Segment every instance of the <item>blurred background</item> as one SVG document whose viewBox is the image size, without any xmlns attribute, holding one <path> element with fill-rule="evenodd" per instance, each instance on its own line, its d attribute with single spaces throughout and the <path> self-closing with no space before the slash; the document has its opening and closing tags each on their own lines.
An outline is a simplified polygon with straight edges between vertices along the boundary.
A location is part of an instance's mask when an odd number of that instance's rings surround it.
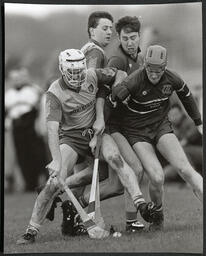
<svg viewBox="0 0 206 256">
<path fill-rule="evenodd" d="M 54 79 L 58 78 L 60 74 L 58 70 L 58 56 L 61 51 L 68 48 L 81 48 L 88 41 L 87 26 L 87 19 L 91 12 L 100 10 L 110 12 L 116 21 L 125 15 L 138 16 L 142 24 L 141 35 L 141 47 L 143 54 L 148 45 L 159 43 L 168 49 L 168 68 L 173 69 L 185 80 L 196 98 L 198 106 L 202 112 L 202 3 L 197 3 L 145 5 L 58 5 L 14 4 L 8 3 L 4 5 L 5 15 L 5 112 L 5 188 L 7 192 L 20 191 L 33 191 L 35 186 L 47 179 L 47 173 L 44 167 L 49 160 L 49 155 L 47 147 L 46 134 L 41 107 L 44 103 L 43 93 Z M 200 135 L 191 122 L 187 126 L 188 135 L 185 131 L 185 112 L 179 106 L 179 102 L 175 99 L 173 109 L 170 114 L 181 142 L 185 146 L 198 146 L 197 158 L 189 160 L 194 164 L 198 161 L 197 171 L 202 172 L 202 141 Z M 23 110 L 20 111 L 17 131 L 13 131 L 10 120 L 10 112 L 11 100 L 17 96 L 10 91 L 18 79 L 23 83 L 31 84 L 31 90 L 27 99 L 30 104 L 30 114 L 22 117 Z M 167 164 L 169 180 L 176 179 Z M 109 50 L 117 43 L 115 32 Z M 24 152 L 28 152 L 29 149 L 33 157 L 26 157 Z M 194 147 L 187 153 L 193 158 Z M 26 134 L 28 130 L 34 132 L 29 134 L 27 139 Z M 20 70 L 18 74 L 13 73 L 16 69 Z M 25 159 L 29 161 L 25 167 Z M 33 171 L 37 178 L 31 175 Z M 42 152 L 36 155 L 35 151 Z M 22 144 L 22 148 L 17 147 Z M 30 170 L 32 165 L 34 170 Z M 28 144 L 24 145 L 26 140 Z"/>
</svg>

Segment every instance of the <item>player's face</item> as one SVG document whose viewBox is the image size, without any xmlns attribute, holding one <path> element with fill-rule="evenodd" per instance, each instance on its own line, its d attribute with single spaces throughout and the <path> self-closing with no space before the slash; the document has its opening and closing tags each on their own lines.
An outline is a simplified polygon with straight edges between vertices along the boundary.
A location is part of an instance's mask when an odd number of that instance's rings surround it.
<svg viewBox="0 0 206 256">
<path fill-rule="evenodd" d="M 78 86 L 82 84 L 85 79 L 86 75 L 86 73 L 85 69 L 76 69 L 70 70 L 68 69 L 67 71 L 69 84 L 73 86 Z"/>
<path fill-rule="evenodd" d="M 138 32 L 130 32 L 128 33 L 123 30 L 121 30 L 119 38 L 121 43 L 122 47 L 126 53 L 132 56 L 136 57 L 137 53 L 137 50 L 139 46 L 140 38 L 140 37 Z"/>
<path fill-rule="evenodd" d="M 91 38 L 98 42 L 100 44 L 105 47 L 106 46 L 110 43 L 111 39 L 112 31 L 112 22 L 108 19 L 104 18 L 100 18 L 102 19 L 99 19 L 99 22 L 96 28 L 92 28 L 90 31 L 91 35 Z"/>
<path fill-rule="evenodd" d="M 145 66 L 146 71 L 149 81 L 153 84 L 157 84 L 160 80 L 163 74 L 164 74 L 165 68 L 166 67 L 159 67 L 147 65 L 146 68 Z"/>
</svg>

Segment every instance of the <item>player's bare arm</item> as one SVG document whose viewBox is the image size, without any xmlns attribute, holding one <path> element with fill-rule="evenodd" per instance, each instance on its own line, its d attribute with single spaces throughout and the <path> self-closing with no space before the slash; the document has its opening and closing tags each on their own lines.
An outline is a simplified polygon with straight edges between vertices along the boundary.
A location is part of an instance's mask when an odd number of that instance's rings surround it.
<svg viewBox="0 0 206 256">
<path fill-rule="evenodd" d="M 104 108 L 104 104 L 105 100 L 102 98 L 97 98 L 96 105 L 96 119 L 93 125 L 93 129 L 94 129 L 96 135 L 100 134 L 101 132 L 102 134 L 105 128 L 104 114 L 103 112 Z"/>
<path fill-rule="evenodd" d="M 93 128 L 94 129 L 96 134 L 102 133 L 104 131 L 105 127 L 104 113 L 104 109 L 105 99 L 101 97 L 97 97 L 96 108 L 96 119 L 94 123 Z M 126 77 L 127 77 L 127 73 L 121 70 L 118 70 L 114 69 L 110 70 L 108 67 L 106 70 L 111 77 L 114 81 L 112 85 L 114 87 L 118 84 Z M 101 76 L 100 81 L 104 80 L 104 76 Z M 107 82 L 105 79 L 105 83 L 110 83 L 112 82 L 108 80 Z M 115 71 L 117 72 L 114 75 L 114 70 Z M 115 75 L 115 78 L 114 80 L 114 76 Z M 102 72 L 101 70 L 100 73 Z M 105 72 L 104 70 L 103 73 Z"/>
<path fill-rule="evenodd" d="M 58 175 L 61 169 L 61 156 L 59 144 L 59 139 L 58 135 L 59 123 L 55 121 L 48 121 L 47 123 L 48 137 L 48 141 L 49 147 L 51 154 L 52 158 L 52 162 L 47 165 L 47 167 L 49 170 L 51 177 L 54 177 Z"/>
</svg>

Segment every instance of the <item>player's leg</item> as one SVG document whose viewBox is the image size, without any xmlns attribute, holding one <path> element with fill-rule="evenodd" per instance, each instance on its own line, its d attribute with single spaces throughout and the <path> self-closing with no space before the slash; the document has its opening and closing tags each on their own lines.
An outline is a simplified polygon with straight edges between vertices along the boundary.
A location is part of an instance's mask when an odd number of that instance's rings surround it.
<svg viewBox="0 0 206 256">
<path fill-rule="evenodd" d="M 127 163 L 134 171 L 138 179 L 139 184 L 141 180 L 143 175 L 143 169 L 142 165 L 140 161 L 125 137 L 120 133 L 119 132 L 115 132 L 111 134 L 111 135 L 115 141 L 120 151 L 120 152 L 124 159 Z M 124 196 L 125 198 L 126 218 L 126 229 L 127 231 L 134 232 L 144 228 L 144 224 L 137 220 L 137 211 L 131 198 L 131 197 L 126 189 L 125 190 Z"/>
<path fill-rule="evenodd" d="M 102 145 L 101 149 L 103 156 L 108 163 L 117 174 L 120 180 L 123 185 L 128 191 L 133 200 L 135 207 L 140 210 L 141 215 L 146 221 L 150 222 L 153 211 L 153 207 L 151 203 L 146 203 L 139 186 L 136 176 L 134 172 L 125 161 L 121 155 L 117 146 L 115 142 L 111 136 L 107 134 L 104 134 L 102 138 Z"/>
<path fill-rule="evenodd" d="M 76 164 L 74 167 L 73 173 L 76 174 L 81 172 L 81 171 L 86 169 L 87 171 L 88 169 L 88 164 L 86 160 L 84 159 L 83 158 L 81 162 Z M 76 198 L 77 198 L 84 193 L 85 187 L 84 185 L 80 186 L 79 186 L 72 189 L 72 191 Z"/>
<path fill-rule="evenodd" d="M 149 189 L 150 197 L 152 201 L 155 205 L 155 212 L 154 216 L 155 218 L 150 228 L 152 230 L 162 229 L 163 227 L 164 216 L 163 215 L 163 197 L 164 187 L 163 189 L 164 181 L 164 175 L 162 167 L 156 155 L 155 151 L 153 147 L 150 143 L 146 142 L 138 142 L 133 145 L 134 150 L 137 154 L 149 178 Z"/>
<path fill-rule="evenodd" d="M 157 147 L 160 152 L 170 163 L 172 165 L 177 168 L 179 175 L 189 184 L 190 184 L 195 194 L 202 203 L 203 201 L 203 179 L 201 175 L 197 172 L 194 169 L 189 162 L 176 136 L 172 133 L 162 135 L 158 141 L 157 146 Z"/>
<path fill-rule="evenodd" d="M 25 233 L 17 242 L 17 244 L 25 244 L 34 242 L 37 234 L 38 233 L 41 226 L 45 220 L 46 215 L 49 210 L 50 209 L 54 199 L 56 196 L 60 191 L 58 183 L 56 179 L 54 178 L 49 178 L 49 179 L 45 186 L 39 194 L 35 202 L 30 221 Z M 78 154 L 69 145 L 63 144 L 59 146 L 61 147 L 60 148 L 62 159 L 62 167 L 60 172 L 60 176 L 64 181 L 67 176 L 67 174 L 71 172 L 77 160 Z"/>
<path fill-rule="evenodd" d="M 161 165 L 156 155 L 155 151 L 153 147 L 150 143 L 146 142 L 138 142 L 133 145 L 133 148 L 136 153 L 140 159 L 149 178 L 150 185 L 149 186 L 150 195 L 151 199 L 155 204 L 156 205 L 162 205 L 162 201 L 164 188 L 163 189 L 164 181 L 164 173 Z"/>
<path fill-rule="evenodd" d="M 101 163 L 99 167 L 100 180 L 99 187 L 100 199 L 101 201 L 104 200 L 117 196 L 121 195 L 124 193 L 124 189 L 116 173 L 116 172 L 113 171 L 111 167 L 108 166 L 108 164 L 102 161 L 99 162 Z M 82 206 L 83 207 L 87 207 L 89 203 L 90 191 L 91 190 L 85 189 L 85 191 L 82 196 L 79 197 L 79 200 Z M 105 173 L 109 173 L 109 177 L 105 179 Z M 86 181 L 85 177 L 84 180 Z"/>
</svg>

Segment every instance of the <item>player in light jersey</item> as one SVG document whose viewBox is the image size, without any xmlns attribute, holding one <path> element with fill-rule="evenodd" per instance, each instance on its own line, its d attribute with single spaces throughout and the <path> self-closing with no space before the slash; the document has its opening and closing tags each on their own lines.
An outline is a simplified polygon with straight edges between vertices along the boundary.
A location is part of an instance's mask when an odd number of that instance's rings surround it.
<svg viewBox="0 0 206 256">
<path fill-rule="evenodd" d="M 175 73 L 166 68 L 167 62 L 167 52 L 164 47 L 157 45 L 148 47 L 145 59 L 145 67 L 134 72 L 123 81 L 112 89 L 113 99 L 124 103 L 125 107 L 122 116 L 121 129 L 124 135 L 127 139 L 140 159 L 150 179 L 159 191 L 159 195 L 155 194 L 156 198 L 151 198 L 156 204 L 156 212 L 154 215 L 154 220 L 151 225 L 151 229 L 161 228 L 163 225 L 163 219 L 162 196 L 164 180 L 164 175 L 162 167 L 156 155 L 154 147 L 160 152 L 170 164 L 177 168 L 179 174 L 192 188 L 196 196 L 202 201 L 203 199 L 203 178 L 193 168 L 190 164 L 178 140 L 174 134 L 171 124 L 168 118 L 168 112 L 170 108 L 169 99 L 173 92 L 175 91 L 189 115 L 197 126 L 202 130 L 202 123 L 200 114 L 193 97 L 185 82 Z"/>
<path fill-rule="evenodd" d="M 64 180 L 72 174 L 73 168 L 77 161 L 79 156 L 84 156 L 90 153 L 89 144 L 92 132 L 92 125 L 95 119 L 95 111 L 96 93 L 98 89 L 98 85 L 104 84 L 111 85 L 118 81 L 118 75 L 119 71 L 110 68 L 104 69 L 91 69 L 87 70 L 86 65 L 86 60 L 84 54 L 79 50 L 73 49 L 69 49 L 60 53 L 59 60 L 59 67 L 62 74 L 62 77 L 52 83 L 47 92 L 46 107 L 46 115 L 48 134 L 48 140 L 49 148 L 51 152 L 52 160 L 47 166 L 50 172 L 50 177 L 47 183 L 38 196 L 36 200 L 30 221 L 25 233 L 21 238 L 17 240 L 17 244 L 29 244 L 34 242 L 39 230 L 45 219 L 47 213 L 50 208 L 54 198 L 61 192 L 56 176 L 60 177 Z M 146 203 L 141 192 L 134 172 L 127 164 L 121 156 L 117 146 L 113 140 L 109 135 L 104 134 L 102 138 L 102 143 L 101 152 L 105 160 L 112 168 L 116 172 L 122 183 L 126 187 L 130 194 L 136 207 L 140 212 L 142 216 L 146 221 L 151 222 L 152 212 L 152 203 Z"/>
</svg>

